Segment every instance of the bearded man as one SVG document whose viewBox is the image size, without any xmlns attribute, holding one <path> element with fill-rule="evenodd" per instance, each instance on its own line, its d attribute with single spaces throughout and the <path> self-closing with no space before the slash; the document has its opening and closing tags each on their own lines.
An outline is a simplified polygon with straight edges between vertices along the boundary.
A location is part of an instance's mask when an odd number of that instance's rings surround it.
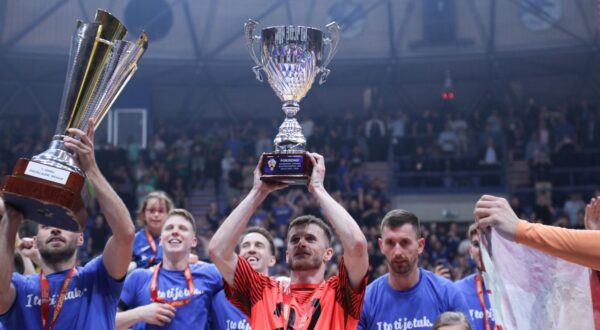
<svg viewBox="0 0 600 330">
<path fill-rule="evenodd" d="M 251 265 L 252 260 L 236 255 L 235 248 L 240 237 L 244 232 L 251 216 L 270 192 L 288 186 L 283 184 L 261 182 L 258 166 L 255 170 L 253 188 L 245 198 L 230 214 L 212 238 L 208 248 L 211 258 L 223 275 L 226 297 L 247 316 L 252 329 L 354 329 L 358 322 L 367 280 L 368 258 L 366 239 L 356 222 L 345 209 L 332 198 L 323 186 L 325 171 L 324 159 L 320 154 L 308 153 L 314 168 L 307 188 L 319 203 L 325 216 L 337 234 L 342 244 L 344 252 L 340 265 L 339 275 L 324 280 L 326 266 L 333 255 L 332 243 L 333 235 L 329 225 L 322 220 L 313 216 L 302 216 L 293 220 L 288 227 L 286 257 L 290 270 L 290 283 L 289 287 L 263 274 L 258 273 Z"/>
<path fill-rule="evenodd" d="M 5 214 L 0 222 L 0 296 L 0 323 L 8 329 L 114 329 L 116 308 L 132 253 L 132 244 L 134 236 L 134 227 L 127 208 L 98 169 L 94 155 L 93 137 L 94 133 L 94 121 L 89 120 L 87 134 L 78 129 L 69 129 L 68 133 L 72 136 L 64 139 L 65 147 L 76 154 L 81 168 L 94 188 L 101 209 L 114 235 L 106 243 L 103 254 L 88 262 L 84 267 L 77 267 L 77 248 L 83 244 L 83 234 L 38 224 L 38 232 L 34 239 L 42 260 L 40 273 L 24 276 L 13 272 L 13 263 L 16 235 L 23 218 L 21 213 L 8 205 Z"/>
<path fill-rule="evenodd" d="M 437 318 L 441 314 L 448 311 L 455 311 L 463 313 L 470 319 L 465 299 L 459 289 L 449 280 L 419 267 L 418 262 L 419 256 L 424 251 L 425 241 L 421 236 L 419 220 L 414 214 L 400 209 L 388 212 L 382 220 L 380 225 L 381 237 L 378 241 L 379 247 L 385 257 L 390 272 L 375 280 L 367 287 L 364 305 L 358 329 L 432 329 Z"/>
</svg>

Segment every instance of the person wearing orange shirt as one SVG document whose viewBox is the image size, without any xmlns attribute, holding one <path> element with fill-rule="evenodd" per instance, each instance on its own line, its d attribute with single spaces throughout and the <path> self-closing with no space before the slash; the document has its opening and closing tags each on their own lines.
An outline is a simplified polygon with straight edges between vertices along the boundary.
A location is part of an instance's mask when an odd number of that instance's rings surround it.
<svg viewBox="0 0 600 330">
<path fill-rule="evenodd" d="M 288 286 L 255 271 L 247 260 L 236 255 L 235 248 L 238 240 L 246 228 L 250 217 L 270 192 L 287 187 L 283 184 L 268 183 L 261 181 L 258 166 L 255 170 L 253 188 L 241 203 L 230 214 L 212 238 L 209 247 L 209 255 L 222 274 L 227 298 L 247 316 L 252 329 L 355 329 L 359 319 L 367 280 L 368 256 L 366 239 L 356 222 L 341 205 L 332 198 L 323 186 L 325 172 L 324 157 L 315 153 L 308 153 L 314 169 L 307 187 L 319 203 L 326 218 L 334 229 L 342 244 L 344 252 L 340 267 L 339 275 L 324 280 L 326 266 L 333 255 L 332 243 L 333 235 L 329 225 L 322 220 L 313 216 L 300 216 L 291 222 L 288 229 L 286 257 L 290 270 L 290 285 Z"/>
<path fill-rule="evenodd" d="M 570 229 L 531 223 L 518 218 L 506 200 L 497 196 L 483 195 L 476 204 L 474 214 L 477 222 L 482 229 L 494 227 L 498 233 L 508 240 L 523 244 L 554 256 L 593 269 L 590 280 L 595 326 L 600 330 L 600 279 L 598 275 L 600 268 L 600 199 L 594 197 L 585 209 L 585 226 L 587 230 Z"/>
</svg>

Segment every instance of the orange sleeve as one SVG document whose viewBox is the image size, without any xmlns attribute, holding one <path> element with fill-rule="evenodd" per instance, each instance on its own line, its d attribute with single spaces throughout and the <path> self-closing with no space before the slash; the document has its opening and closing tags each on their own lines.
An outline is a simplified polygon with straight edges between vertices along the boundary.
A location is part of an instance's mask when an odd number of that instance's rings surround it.
<svg viewBox="0 0 600 330">
<path fill-rule="evenodd" d="M 255 271 L 245 258 L 238 256 L 238 263 L 234 275 L 234 286 L 232 287 L 228 285 L 226 281 L 223 281 L 225 294 L 228 300 L 250 318 L 252 307 L 263 298 L 263 290 L 268 287 L 273 287 L 276 281 L 266 276 Z"/>
<path fill-rule="evenodd" d="M 359 290 L 355 291 L 350 285 L 347 270 L 344 262 L 344 258 L 342 257 L 339 267 L 339 275 L 331 277 L 328 281 L 329 286 L 335 290 L 337 303 L 341 305 L 346 313 L 358 320 L 361 312 L 368 279 L 367 273 L 364 277 Z"/>
<path fill-rule="evenodd" d="M 515 238 L 516 242 L 529 246 L 565 260 L 596 270 L 600 270 L 600 231 L 568 229 L 531 223 L 521 220 L 517 225 Z"/>
</svg>

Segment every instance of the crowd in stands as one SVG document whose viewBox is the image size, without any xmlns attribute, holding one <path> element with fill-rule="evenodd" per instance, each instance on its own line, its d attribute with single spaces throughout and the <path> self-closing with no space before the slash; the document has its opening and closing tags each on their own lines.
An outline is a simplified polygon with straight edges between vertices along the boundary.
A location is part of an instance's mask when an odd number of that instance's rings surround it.
<svg viewBox="0 0 600 330">
<path fill-rule="evenodd" d="M 301 122 L 310 150 L 325 155 L 327 172 L 326 187 L 359 223 L 369 243 L 371 279 L 386 272 L 384 259 L 377 245 L 378 222 L 390 208 L 390 192 L 399 187 L 426 188 L 494 187 L 510 191 L 504 178 L 510 162 L 527 161 L 530 179 L 524 194 L 514 189 L 510 203 L 521 218 L 572 228 L 583 228 L 584 201 L 596 193 L 594 186 L 599 184 L 600 178 L 593 167 L 600 164 L 600 114 L 596 105 L 583 101 L 572 104 L 546 107 L 532 103 L 523 107 L 506 107 L 466 112 L 452 110 L 394 111 L 375 111 L 365 117 L 349 111 L 342 116 L 305 118 Z M 96 141 L 98 163 L 108 180 L 133 213 L 141 199 L 152 190 L 163 190 L 169 194 L 177 207 L 188 208 L 188 198 L 194 190 L 209 190 L 215 198 L 206 209 L 196 214 L 199 230 L 199 245 L 196 252 L 200 258 L 207 258 L 206 249 L 208 241 L 220 223 L 252 185 L 252 172 L 261 153 L 273 151 L 272 143 L 280 121 L 255 120 L 195 122 L 190 123 L 161 119 L 153 123 L 147 149 L 134 142 L 121 149 Z M 455 280 L 471 273 L 474 267 L 468 256 L 467 224 L 441 223 L 422 224 L 422 232 L 426 242 L 422 265 L 430 270 L 439 265 L 450 266 Z M 272 195 L 254 215 L 250 224 L 263 226 L 273 232 L 279 255 L 274 274 L 284 275 L 284 240 L 288 220 L 299 214 L 320 215 L 320 210 L 305 188 L 293 187 Z M 0 173 L 9 175 L 18 157 L 30 157 L 43 151 L 49 143 L 54 123 L 47 119 L 16 118 L 0 122 Z M 100 252 L 110 232 L 96 205 L 91 204 L 86 244 L 80 257 L 85 260 Z M 372 178 L 364 168 L 365 162 L 390 162 L 395 180 L 388 182 Z M 341 244 L 334 245 L 339 256 Z M 336 273 L 335 264 L 328 272 Z M 447 175 L 457 172 L 468 175 Z"/>
</svg>

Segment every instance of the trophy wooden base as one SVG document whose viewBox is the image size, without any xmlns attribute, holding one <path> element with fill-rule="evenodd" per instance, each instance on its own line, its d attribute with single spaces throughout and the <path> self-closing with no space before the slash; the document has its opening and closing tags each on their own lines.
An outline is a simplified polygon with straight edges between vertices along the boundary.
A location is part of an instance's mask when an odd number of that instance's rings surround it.
<svg viewBox="0 0 600 330">
<path fill-rule="evenodd" d="M 294 153 L 274 153 L 263 153 L 261 156 L 260 167 L 261 175 L 260 180 L 267 182 L 271 182 L 286 183 L 292 185 L 304 185 L 308 184 L 313 167 L 312 163 L 306 152 Z"/>
<path fill-rule="evenodd" d="M 13 206 L 23 212 L 25 218 L 41 224 L 75 232 L 81 232 L 85 227 L 87 219 L 87 213 L 81 195 L 81 191 L 85 181 L 85 177 L 77 173 L 63 170 L 22 158 L 17 163 L 12 174 L 5 177 L 0 192 L 6 204 Z"/>
</svg>

